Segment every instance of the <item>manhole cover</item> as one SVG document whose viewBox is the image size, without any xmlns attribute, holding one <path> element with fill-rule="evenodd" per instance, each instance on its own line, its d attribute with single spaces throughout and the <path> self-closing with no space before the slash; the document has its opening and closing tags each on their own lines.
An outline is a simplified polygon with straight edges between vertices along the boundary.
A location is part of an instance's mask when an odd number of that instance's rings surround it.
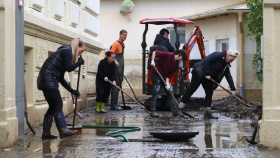
<svg viewBox="0 0 280 158">
<path fill-rule="evenodd" d="M 188 139 L 192 138 L 199 134 L 199 132 L 197 131 L 157 131 L 155 132 L 150 132 L 150 136 L 151 135 L 156 138 L 164 140 L 173 141 L 184 141 Z"/>
</svg>

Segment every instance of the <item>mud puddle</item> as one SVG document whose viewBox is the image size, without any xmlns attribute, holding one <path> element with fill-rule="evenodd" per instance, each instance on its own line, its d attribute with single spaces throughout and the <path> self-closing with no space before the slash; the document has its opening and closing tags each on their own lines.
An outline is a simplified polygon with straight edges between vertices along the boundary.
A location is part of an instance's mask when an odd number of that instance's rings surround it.
<svg viewBox="0 0 280 158">
<path fill-rule="evenodd" d="M 42 127 L 36 128 L 37 135 L 33 136 L 31 132 L 27 132 L 23 140 L 19 141 L 17 145 L 1 150 L 0 157 L 277 157 L 280 152 L 277 150 L 273 150 L 262 148 L 248 144 L 245 139 L 246 137 L 250 138 L 253 130 L 249 119 L 243 119 L 231 117 L 227 114 L 230 107 L 239 105 L 224 103 L 216 103 L 212 106 L 215 107 L 215 115 L 219 117 L 219 120 L 203 120 L 203 109 L 199 109 L 195 111 L 187 111 L 192 115 L 201 119 L 191 119 L 172 117 L 171 111 L 158 112 L 161 117 L 157 118 L 152 118 L 135 104 L 130 104 L 133 110 L 117 111 L 111 111 L 106 106 L 107 113 L 103 114 L 95 113 L 93 109 L 80 112 L 85 116 L 85 120 L 77 117 L 77 124 L 99 126 L 130 126 L 142 128 L 141 130 L 120 133 L 131 142 L 125 142 L 123 137 L 119 137 L 115 138 L 110 136 L 106 136 L 105 133 L 123 129 L 121 128 L 97 128 L 83 129 L 83 134 L 63 139 L 49 140 L 41 140 Z M 200 133 L 195 137 L 186 141 L 165 141 L 157 139 L 151 136 L 149 132 L 156 131 L 170 131 L 168 130 L 187 131 L 197 131 Z M 54 124 L 51 133 L 58 134 Z M 228 109 L 223 109 L 225 104 L 227 105 Z M 68 123 L 72 123 L 72 118 L 70 118 Z"/>
</svg>

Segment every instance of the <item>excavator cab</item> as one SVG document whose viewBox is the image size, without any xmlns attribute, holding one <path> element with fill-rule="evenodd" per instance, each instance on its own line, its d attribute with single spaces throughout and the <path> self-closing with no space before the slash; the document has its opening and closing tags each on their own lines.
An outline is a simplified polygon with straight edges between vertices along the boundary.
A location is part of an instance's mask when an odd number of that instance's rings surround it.
<svg viewBox="0 0 280 158">
<path fill-rule="evenodd" d="M 189 76 L 190 70 L 196 62 L 201 60 L 190 60 L 189 57 L 194 45 L 197 43 L 199 48 L 200 54 L 202 59 L 205 58 L 205 50 L 203 42 L 203 36 L 199 26 L 195 26 L 194 31 L 190 34 L 183 47 L 183 49 L 187 52 L 188 56 L 187 60 L 180 63 L 178 69 L 170 80 L 170 82 L 173 88 L 174 96 L 177 98 L 181 97 L 188 88 L 190 83 Z M 152 52 L 146 49 L 147 47 L 146 39 L 146 35 L 148 31 L 149 24 L 157 25 L 174 24 L 174 31 L 176 35 L 175 50 L 179 50 L 180 44 L 179 39 L 179 35 L 176 27 L 180 24 L 195 24 L 195 22 L 176 18 L 147 18 L 140 21 L 140 24 L 145 24 L 145 28 L 142 39 L 142 45 L 141 43 L 142 49 L 142 93 L 148 95 L 152 95 L 153 89 L 151 78 L 151 70 L 147 69 L 150 59 Z M 159 101 L 160 104 L 164 104 L 166 99 L 166 95 L 164 89 L 163 91 L 164 86 L 161 86 L 161 89 L 159 95 L 161 95 L 164 101 Z M 149 104 L 149 101 L 145 101 L 145 105 L 147 108 L 146 103 Z M 147 59 L 148 57 L 148 62 L 146 65 Z M 149 100 L 150 98 L 146 99 Z"/>
</svg>

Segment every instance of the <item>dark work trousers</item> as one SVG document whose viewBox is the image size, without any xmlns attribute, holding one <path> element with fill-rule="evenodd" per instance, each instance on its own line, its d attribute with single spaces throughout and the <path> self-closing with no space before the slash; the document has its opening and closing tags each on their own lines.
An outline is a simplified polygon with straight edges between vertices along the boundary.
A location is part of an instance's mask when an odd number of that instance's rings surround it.
<svg viewBox="0 0 280 158">
<path fill-rule="evenodd" d="M 153 91 L 151 105 L 151 111 L 155 111 L 156 109 L 158 94 L 160 90 L 161 85 L 162 85 L 166 85 L 164 83 L 161 79 L 157 74 L 151 74 L 151 76 L 153 87 Z M 166 93 L 168 98 L 167 102 L 169 103 L 170 107 L 171 110 L 173 114 L 176 114 L 177 108 L 177 106 L 170 93 L 165 87 L 165 86 L 164 87 L 164 89 Z"/>
<path fill-rule="evenodd" d="M 120 86 L 123 80 L 124 70 L 124 57 L 122 53 L 116 53 L 115 58 L 119 64 L 119 67 L 115 70 L 119 72 L 115 73 L 117 74 L 116 80 L 116 84 L 118 87 L 122 87 Z M 118 102 L 119 89 L 118 89 L 115 87 L 112 88 L 111 97 L 111 106 L 116 106 Z"/>
<path fill-rule="evenodd" d="M 111 87 L 112 87 L 110 83 L 106 82 L 103 80 L 101 80 L 101 81 L 97 79 L 96 82 L 96 91 L 97 95 L 96 98 L 96 102 L 108 103 L 107 102 L 111 91 Z"/>
<path fill-rule="evenodd" d="M 181 102 L 186 103 L 187 103 L 190 98 L 199 87 L 201 83 L 205 92 L 206 96 L 204 102 L 205 100 L 205 107 L 211 107 L 213 91 L 213 82 L 205 78 L 201 79 L 198 79 L 198 76 L 196 72 L 193 72 L 190 86 L 184 94 L 182 98 L 181 97 Z"/>
<path fill-rule="evenodd" d="M 47 100 L 47 101 L 49 105 L 49 107 L 46 114 L 51 115 L 55 115 L 61 112 L 62 112 L 63 103 L 61 97 L 60 93 L 58 89 L 46 89 L 42 90 L 46 100 Z"/>
</svg>

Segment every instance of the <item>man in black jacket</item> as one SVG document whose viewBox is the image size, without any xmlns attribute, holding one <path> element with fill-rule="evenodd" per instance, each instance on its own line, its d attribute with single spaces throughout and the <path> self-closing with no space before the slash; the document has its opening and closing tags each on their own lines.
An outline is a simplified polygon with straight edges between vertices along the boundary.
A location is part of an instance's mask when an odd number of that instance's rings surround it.
<svg viewBox="0 0 280 158">
<path fill-rule="evenodd" d="M 218 117 L 213 116 L 211 112 L 211 107 L 213 91 L 217 88 L 217 85 L 210 81 L 210 78 L 212 78 L 218 82 L 220 83 L 223 77 L 225 76 L 230 86 L 233 95 L 235 95 L 235 91 L 236 89 L 229 69 L 230 65 L 231 62 L 235 60 L 235 59 L 239 53 L 236 51 L 227 50 L 229 51 L 225 52 L 227 51 L 219 52 L 214 52 L 209 55 L 201 61 L 195 64 L 193 69 L 192 72 L 192 77 L 190 86 L 185 93 L 181 99 L 179 106 L 179 108 L 184 108 L 186 103 L 192 95 L 198 88 L 201 83 L 206 94 L 205 100 L 205 104 L 206 108 L 204 116 L 206 118 L 214 119 L 218 119 Z"/>
<path fill-rule="evenodd" d="M 168 38 L 169 32 L 167 29 L 164 28 L 160 30 L 159 34 L 157 34 L 155 39 L 154 41 L 154 45 L 156 45 L 165 46 L 168 50 L 170 52 L 174 52 L 175 50 L 174 48 L 170 43 Z"/>
</svg>

